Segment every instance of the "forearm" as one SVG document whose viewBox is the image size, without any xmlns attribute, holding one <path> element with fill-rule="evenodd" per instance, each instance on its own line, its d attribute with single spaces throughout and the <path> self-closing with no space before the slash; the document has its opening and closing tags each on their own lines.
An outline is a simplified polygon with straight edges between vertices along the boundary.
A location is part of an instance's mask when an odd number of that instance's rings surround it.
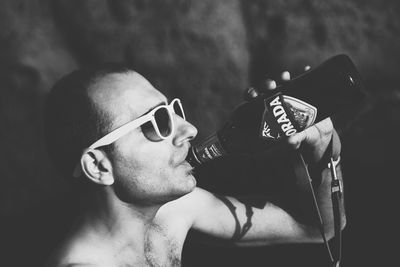
<svg viewBox="0 0 400 267">
<path fill-rule="evenodd" d="M 346 222 L 344 207 L 343 182 L 343 175 L 340 166 L 340 161 L 341 143 L 338 134 L 333 128 L 329 144 L 325 145 L 322 143 L 317 143 L 313 150 L 302 149 L 302 153 L 307 163 L 307 167 L 308 173 L 303 170 L 304 166 L 303 157 L 295 156 L 295 170 L 298 181 L 302 181 L 301 187 L 303 191 L 306 190 L 305 194 L 307 201 L 308 210 L 305 210 L 303 219 L 306 220 L 302 222 L 309 230 L 309 237 L 318 241 L 322 240 L 319 226 L 322 219 L 325 234 L 328 239 L 334 236 L 334 216 L 332 196 L 335 198 L 334 205 L 339 207 L 341 219 L 341 227 L 343 228 Z M 312 183 L 313 193 L 310 189 L 310 185 L 307 178 L 312 178 Z M 320 136 L 324 131 L 316 127 Z M 339 195 L 339 202 L 336 197 Z M 318 210 L 314 207 L 318 205 Z"/>
</svg>

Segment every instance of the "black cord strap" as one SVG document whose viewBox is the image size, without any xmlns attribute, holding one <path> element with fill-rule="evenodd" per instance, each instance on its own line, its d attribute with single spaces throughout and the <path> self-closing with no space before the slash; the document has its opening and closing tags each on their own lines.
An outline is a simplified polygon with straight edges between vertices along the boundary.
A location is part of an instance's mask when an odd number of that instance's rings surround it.
<svg viewBox="0 0 400 267">
<path fill-rule="evenodd" d="M 331 187 L 331 194 L 333 210 L 334 218 L 335 244 L 335 249 L 336 253 L 333 262 L 335 267 L 339 267 L 341 259 L 342 236 L 341 225 L 341 217 L 342 213 L 340 204 L 342 199 L 343 187 L 340 180 L 337 175 L 336 171 L 336 167 L 340 161 L 340 156 L 336 162 L 331 157 L 331 161 L 328 167 L 330 169 L 332 178 Z"/>
<path fill-rule="evenodd" d="M 342 229 L 341 220 L 342 214 L 341 203 L 343 188 L 341 181 L 337 176 L 336 169 L 340 161 L 340 155 L 335 161 L 331 156 L 340 153 L 340 142 L 336 133 L 334 133 L 329 148 L 329 161 L 323 169 L 322 165 L 324 163 L 320 163 L 318 168 L 321 172 L 324 169 L 329 168 L 332 177 L 331 186 L 331 194 L 334 222 L 334 231 L 335 235 L 334 239 L 333 248 L 336 254 L 333 254 L 331 248 L 325 235 L 324 224 L 316 198 L 314 190 L 315 185 L 312 180 L 303 156 L 299 153 L 295 153 L 294 162 L 294 170 L 297 177 L 297 182 L 302 189 L 311 194 L 316 210 L 319 223 L 319 230 L 321 234 L 329 255 L 329 257 L 334 267 L 339 267 L 341 259 L 341 249 L 342 243 L 341 227 Z"/>
</svg>

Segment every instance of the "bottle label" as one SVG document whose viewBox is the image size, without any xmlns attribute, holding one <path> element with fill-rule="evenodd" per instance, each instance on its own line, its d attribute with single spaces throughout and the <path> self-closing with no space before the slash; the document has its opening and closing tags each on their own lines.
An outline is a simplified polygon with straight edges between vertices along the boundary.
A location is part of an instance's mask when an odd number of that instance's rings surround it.
<svg viewBox="0 0 400 267">
<path fill-rule="evenodd" d="M 316 107 L 296 98 L 279 93 L 271 97 L 263 100 L 265 107 L 260 128 L 259 135 L 261 139 L 271 141 L 279 140 L 282 137 L 288 137 L 311 126 L 314 122 L 317 116 L 317 111 Z"/>
<path fill-rule="evenodd" d="M 223 148 L 218 138 L 217 134 L 213 134 L 204 140 L 204 142 L 197 147 L 196 148 L 196 154 L 199 161 L 204 162 L 223 156 L 226 153 Z"/>
</svg>

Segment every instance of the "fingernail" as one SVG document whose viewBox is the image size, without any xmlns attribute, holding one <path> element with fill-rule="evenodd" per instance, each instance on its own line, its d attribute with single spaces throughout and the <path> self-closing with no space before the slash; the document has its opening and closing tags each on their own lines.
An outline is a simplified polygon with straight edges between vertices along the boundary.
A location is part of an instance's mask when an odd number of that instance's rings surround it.
<svg viewBox="0 0 400 267">
<path fill-rule="evenodd" d="M 276 82 L 273 80 L 269 79 L 268 78 L 265 82 L 267 89 L 272 90 L 274 90 L 276 87 Z"/>
<path fill-rule="evenodd" d="M 250 87 L 246 89 L 244 97 L 246 101 L 250 100 L 257 97 L 258 95 L 258 93 L 255 88 L 251 87 Z"/>
<path fill-rule="evenodd" d="M 282 71 L 281 78 L 281 79 L 285 81 L 290 80 L 290 73 L 288 71 L 284 71 L 283 73 Z"/>
</svg>

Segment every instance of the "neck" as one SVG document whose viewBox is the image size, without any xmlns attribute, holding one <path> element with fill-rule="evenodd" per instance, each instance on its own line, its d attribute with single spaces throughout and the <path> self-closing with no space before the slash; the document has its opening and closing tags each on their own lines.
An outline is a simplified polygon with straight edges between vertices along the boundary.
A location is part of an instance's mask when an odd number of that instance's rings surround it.
<svg viewBox="0 0 400 267">
<path fill-rule="evenodd" d="M 111 187 L 104 187 L 88 195 L 83 198 L 83 214 L 81 220 L 82 225 L 90 232 L 102 237 L 112 240 L 118 240 L 118 243 L 136 243 L 141 244 L 145 237 L 146 232 L 152 224 L 156 214 L 161 205 L 157 206 L 146 206 L 129 203 L 124 202 L 117 198 Z"/>
</svg>

